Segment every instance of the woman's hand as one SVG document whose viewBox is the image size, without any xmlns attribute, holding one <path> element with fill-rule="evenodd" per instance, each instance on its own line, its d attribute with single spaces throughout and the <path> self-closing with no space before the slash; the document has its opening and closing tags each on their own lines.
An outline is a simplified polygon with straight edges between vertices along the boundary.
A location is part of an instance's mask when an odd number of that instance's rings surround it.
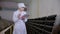
<svg viewBox="0 0 60 34">
<path fill-rule="evenodd" d="M 22 18 L 23 21 L 25 18 L 25 16 L 20 17 Z"/>
</svg>

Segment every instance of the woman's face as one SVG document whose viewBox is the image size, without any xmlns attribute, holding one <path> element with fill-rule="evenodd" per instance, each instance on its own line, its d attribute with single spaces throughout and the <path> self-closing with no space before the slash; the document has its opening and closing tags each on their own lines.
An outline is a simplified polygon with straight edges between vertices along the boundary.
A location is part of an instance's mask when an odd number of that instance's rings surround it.
<svg viewBox="0 0 60 34">
<path fill-rule="evenodd" d="M 24 7 L 18 9 L 21 11 L 24 11 Z"/>
</svg>

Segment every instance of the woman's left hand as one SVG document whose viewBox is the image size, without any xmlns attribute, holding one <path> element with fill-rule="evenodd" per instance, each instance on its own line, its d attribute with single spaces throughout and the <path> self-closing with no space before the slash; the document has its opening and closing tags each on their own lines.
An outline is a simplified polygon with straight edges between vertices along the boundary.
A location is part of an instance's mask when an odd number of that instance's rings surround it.
<svg viewBox="0 0 60 34">
<path fill-rule="evenodd" d="M 23 21 L 25 18 L 25 16 L 22 16 Z"/>
</svg>

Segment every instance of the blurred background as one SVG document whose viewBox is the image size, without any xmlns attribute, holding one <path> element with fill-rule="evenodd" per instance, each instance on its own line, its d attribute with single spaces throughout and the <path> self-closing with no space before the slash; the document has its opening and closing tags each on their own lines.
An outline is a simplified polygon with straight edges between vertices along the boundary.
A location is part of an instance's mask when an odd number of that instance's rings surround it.
<svg viewBox="0 0 60 34">
<path fill-rule="evenodd" d="M 13 31 L 13 21 L 12 21 L 13 12 L 16 11 L 19 8 L 17 7 L 17 3 L 20 3 L 22 2 L 25 3 L 26 6 L 26 9 L 25 10 L 29 14 L 28 23 L 27 23 L 27 30 L 28 30 L 28 32 L 29 32 L 28 34 L 29 34 L 29 33 L 31 34 L 35 34 L 36 33 L 37 34 L 37 33 L 40 34 L 40 32 L 41 30 L 43 31 L 48 32 L 48 31 L 40 29 L 41 27 L 40 26 L 41 24 L 38 23 L 45 23 L 45 25 L 44 24 L 42 24 L 42 27 L 44 25 L 43 29 L 44 29 L 45 26 L 46 26 L 46 22 L 48 24 L 48 26 L 46 27 L 48 30 L 50 27 L 49 27 L 49 24 L 47 22 L 52 23 L 55 22 L 56 19 L 55 19 L 56 15 L 60 15 L 60 0 L 0 0 L 0 27 L 1 29 L 0 29 L 0 34 L 5 34 L 5 32 L 6 32 L 6 34 L 9 34 L 7 32 L 10 32 L 10 34 L 12 34 L 12 31 Z M 33 26 L 30 26 L 31 24 L 33 24 Z M 35 27 L 35 28 L 32 28 L 32 27 Z M 33 33 L 30 33 L 30 32 L 33 32 Z M 37 28 L 36 30 L 35 28 Z M 46 34 L 48 34 L 47 32 Z M 32 30 L 32 31 L 29 31 Z M 29 21 L 29 20 L 31 20 Z M 33 23 L 33 22 L 35 22 Z M 30 23 L 32 23 L 30 24 Z M 8 31 L 6 32 L 6 31 Z M 40 21 L 41 20 L 41 21 Z M 40 21 L 40 22 L 39 22 Z M 9 24 L 10 24 L 10 25 Z M 30 24 L 30 25 L 29 25 Z M 50 25 L 51 25 L 51 24 Z M 36 27 L 35 26 L 36 26 Z M 38 27 L 38 28 L 37 27 Z M 48 28 L 47 28 L 48 27 Z M 52 27 L 53 28 L 53 27 Z M 31 29 L 30 28 L 31 28 Z M 60 29 L 60 28 L 59 29 Z M 35 29 L 35 30 L 34 29 Z M 37 32 L 38 31 L 38 32 Z M 60 32 L 60 31 L 59 31 Z M 44 33 L 44 32 L 43 32 Z"/>
<path fill-rule="evenodd" d="M 59 16 L 60 12 L 60 1 L 59 3 L 60 0 L 0 0 L 0 16 L 2 16 L 2 18 L 11 20 L 12 18 L 12 14 L 16 9 L 17 11 L 17 3 L 23 2 L 23 4 L 24 2 L 27 7 L 27 13 L 31 16 L 28 18 L 33 19 L 31 18 L 36 18 L 40 17 L 47 16 L 55 14 L 58 14 Z"/>
<path fill-rule="evenodd" d="M 23 4 L 24 2 L 27 7 L 27 11 L 29 15 L 29 6 L 30 0 L 0 0 L 0 15 L 3 19 L 12 20 L 12 18 L 13 12 L 17 10 L 18 8 L 17 9 L 17 4 L 22 2 Z"/>
</svg>

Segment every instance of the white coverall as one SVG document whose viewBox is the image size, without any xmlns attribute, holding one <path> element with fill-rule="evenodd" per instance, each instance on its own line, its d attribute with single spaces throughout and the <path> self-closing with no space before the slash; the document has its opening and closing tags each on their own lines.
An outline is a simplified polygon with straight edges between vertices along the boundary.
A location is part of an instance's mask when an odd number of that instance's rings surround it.
<svg viewBox="0 0 60 34">
<path fill-rule="evenodd" d="M 27 18 L 24 19 L 24 21 L 22 19 L 18 19 L 18 14 L 21 14 L 21 16 L 20 17 L 26 14 L 26 13 L 25 11 L 21 12 L 18 10 L 13 13 L 13 20 L 15 25 L 14 26 L 13 34 L 27 34 L 25 23 L 27 21 Z M 25 21 L 25 22 L 24 22 Z"/>
</svg>

